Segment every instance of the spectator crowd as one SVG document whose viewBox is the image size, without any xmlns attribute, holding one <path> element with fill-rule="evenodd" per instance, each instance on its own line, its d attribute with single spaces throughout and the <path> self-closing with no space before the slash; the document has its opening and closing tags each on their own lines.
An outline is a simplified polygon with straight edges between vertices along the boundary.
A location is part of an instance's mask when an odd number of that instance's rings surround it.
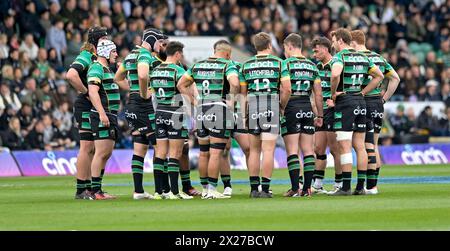
<svg viewBox="0 0 450 251">
<path fill-rule="evenodd" d="M 283 56 L 282 40 L 292 31 L 303 35 L 306 56 L 311 56 L 309 45 L 314 36 L 322 35 L 328 36 L 329 32 L 339 27 L 364 30 L 367 35 L 367 47 L 383 55 L 397 71 L 401 79 L 399 86 L 391 100 L 398 101 L 433 101 L 444 102 L 447 108 L 443 119 L 439 121 L 426 110 L 417 118 L 400 107 L 397 112 L 386 119 L 397 135 L 423 133 L 424 128 L 430 135 L 449 136 L 450 74 L 450 0 L 259 0 L 37 0 L 0 1 L 0 64 L 1 68 L 0 85 L 0 145 L 14 149 L 63 149 L 75 147 L 77 139 L 72 110 L 72 106 L 76 93 L 65 80 L 65 72 L 78 54 L 81 46 L 87 35 L 85 30 L 94 25 L 105 26 L 117 46 L 120 58 L 124 58 L 135 45 L 140 43 L 142 30 L 151 26 L 162 30 L 170 36 L 208 36 L 212 35 L 227 36 L 238 49 L 254 53 L 250 40 L 253 34 L 263 31 L 271 35 L 275 55 Z M 123 130 L 118 147 L 131 147 L 125 120 L 120 121 Z"/>
</svg>

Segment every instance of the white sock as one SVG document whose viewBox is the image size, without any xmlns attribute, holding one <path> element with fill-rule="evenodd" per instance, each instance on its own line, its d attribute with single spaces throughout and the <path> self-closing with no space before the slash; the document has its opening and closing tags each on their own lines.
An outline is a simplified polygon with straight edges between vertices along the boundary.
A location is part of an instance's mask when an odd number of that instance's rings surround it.
<svg viewBox="0 0 450 251">
<path fill-rule="evenodd" d="M 337 182 L 336 184 L 336 181 L 334 186 L 337 187 L 342 188 L 343 184 L 343 182 Z"/>
<path fill-rule="evenodd" d="M 321 188 L 323 185 L 323 179 L 316 178 L 314 183 L 314 187 L 317 188 Z"/>
</svg>

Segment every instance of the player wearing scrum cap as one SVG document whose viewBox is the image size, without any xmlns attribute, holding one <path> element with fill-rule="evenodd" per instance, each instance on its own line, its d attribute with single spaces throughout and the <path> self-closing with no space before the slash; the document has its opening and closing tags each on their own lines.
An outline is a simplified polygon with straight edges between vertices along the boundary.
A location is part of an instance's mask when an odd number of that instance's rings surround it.
<svg viewBox="0 0 450 251">
<path fill-rule="evenodd" d="M 330 195 L 351 195 L 351 182 L 352 162 L 353 162 L 351 150 L 353 145 L 357 156 L 358 183 L 353 193 L 355 195 L 361 195 L 365 194 L 364 186 L 367 170 L 367 155 L 364 144 L 366 128 L 366 105 L 363 96 L 374 88 L 383 79 L 383 75 L 379 69 L 364 55 L 356 51 L 350 46 L 351 38 L 350 31 L 341 28 L 331 33 L 333 46 L 337 52 L 334 56 L 331 63 L 331 89 L 332 99 L 327 101 L 329 106 L 335 106 L 334 121 L 334 128 L 336 132 L 336 138 L 339 144 L 340 160 L 342 168 L 343 180 L 343 187 Z M 363 90 L 362 84 L 369 75 L 373 78 Z"/>
<path fill-rule="evenodd" d="M 368 156 L 367 183 L 366 184 L 366 194 L 377 194 L 378 192 L 377 183 L 381 162 L 378 149 L 378 140 L 382 125 L 384 109 L 383 105 L 394 93 L 400 81 L 398 74 L 388 62 L 380 55 L 367 49 L 365 45 L 365 36 L 363 31 L 359 30 L 355 30 L 351 32 L 352 38 L 351 46 L 356 50 L 367 56 L 380 70 L 389 81 L 387 90 L 382 97 L 381 92 L 381 86 L 382 82 L 379 82 L 376 88 L 366 94 L 364 98 L 366 103 L 367 111 L 366 135 L 365 139 L 366 149 Z M 363 87 L 369 83 L 370 77 L 362 83 Z"/>
<path fill-rule="evenodd" d="M 89 118 L 92 105 L 89 99 L 88 92 L 87 71 L 88 73 L 89 66 L 96 58 L 96 47 L 100 39 L 107 39 L 107 32 L 105 27 L 93 27 L 88 30 L 88 41 L 84 43 L 79 54 L 71 65 L 66 75 L 68 81 L 79 93 L 79 94 L 74 103 L 74 114 L 77 124 L 80 140 L 80 146 L 76 164 L 77 172 L 77 179 L 75 199 L 95 199 L 91 192 L 91 165 L 94 154 L 94 140 L 92 134 L 91 126 Z M 102 176 L 104 171 L 102 170 Z"/>
<path fill-rule="evenodd" d="M 157 67 L 162 61 L 153 55 L 152 52 L 159 52 L 162 48 L 167 38 L 162 32 L 156 29 L 151 28 L 144 31 L 142 37 L 142 44 L 134 48 L 125 59 L 117 71 L 115 78 L 116 82 L 123 82 L 126 78 L 130 87 L 129 99 L 125 109 L 126 118 L 132 131 L 133 147 L 133 154 L 131 166 L 134 184 L 134 189 L 133 198 L 137 200 L 142 199 L 151 199 L 154 197 L 143 190 L 143 175 L 144 159 L 150 143 L 156 148 L 155 127 L 155 114 L 149 82 L 149 76 L 155 67 Z M 163 184 L 160 184 L 160 176 L 164 174 L 164 165 L 162 166 L 154 166 L 155 190 L 158 194 L 162 194 Z"/>
<path fill-rule="evenodd" d="M 90 118 L 94 140 L 95 152 L 92 162 L 92 191 L 96 200 L 114 199 L 116 197 L 105 196 L 102 190 L 102 183 L 101 170 L 104 170 L 106 163 L 111 155 L 119 132 L 117 120 L 117 115 L 120 105 L 120 100 L 119 85 L 114 82 L 114 73 L 109 69 L 109 65 L 115 63 L 117 58 L 117 53 L 115 44 L 109 40 L 103 39 L 98 42 L 97 49 L 97 60 L 90 65 L 87 75 L 89 94 L 93 107 L 91 111 Z M 128 86 L 122 85 L 122 89 L 128 89 Z"/>
</svg>

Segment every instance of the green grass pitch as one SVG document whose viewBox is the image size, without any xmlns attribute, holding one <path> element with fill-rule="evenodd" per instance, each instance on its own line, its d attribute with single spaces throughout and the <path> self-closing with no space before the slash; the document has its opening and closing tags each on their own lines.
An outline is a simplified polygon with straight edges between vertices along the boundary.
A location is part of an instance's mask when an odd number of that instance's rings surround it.
<svg viewBox="0 0 450 251">
<path fill-rule="evenodd" d="M 107 201 L 82 201 L 73 199 L 75 181 L 73 177 L 25 177 L 0 179 L 0 230 L 450 230 L 450 165 L 425 165 L 423 166 L 386 166 L 381 170 L 380 194 L 371 196 L 330 197 L 326 195 L 317 195 L 310 198 L 283 198 L 281 194 L 289 188 L 287 169 L 274 170 L 272 189 L 275 195 L 273 199 L 249 199 L 248 177 L 246 171 L 232 171 L 233 198 L 226 200 L 202 200 L 198 198 L 188 201 L 133 201 L 131 197 L 132 191 L 132 175 L 106 175 L 104 179 L 104 189 L 110 193 L 120 196 L 117 200 Z M 326 169 L 326 188 L 331 189 L 334 173 L 333 169 Z M 194 170 L 191 175 L 196 187 L 200 188 L 198 184 L 198 173 Z M 147 173 L 144 177 L 144 182 L 153 182 L 153 177 Z M 146 184 L 147 191 L 154 193 L 153 186 Z M 356 183 L 352 181 L 353 189 Z"/>
</svg>

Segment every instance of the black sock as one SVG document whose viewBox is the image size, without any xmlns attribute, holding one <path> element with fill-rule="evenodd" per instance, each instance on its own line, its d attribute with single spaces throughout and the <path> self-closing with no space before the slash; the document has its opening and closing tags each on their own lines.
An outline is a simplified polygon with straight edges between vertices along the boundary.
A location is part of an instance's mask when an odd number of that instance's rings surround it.
<svg viewBox="0 0 450 251">
<path fill-rule="evenodd" d="M 102 180 L 105 172 L 105 168 L 104 167 L 101 171 L 100 179 L 101 178 Z"/>
<path fill-rule="evenodd" d="M 231 176 L 229 175 L 221 175 L 221 179 L 224 186 L 224 188 L 229 187 L 231 188 Z"/>
<path fill-rule="evenodd" d="M 80 194 L 84 191 L 86 190 L 86 185 L 85 183 L 86 181 L 78 179 L 75 181 L 77 182 L 76 187 L 76 194 Z"/>
<path fill-rule="evenodd" d="M 377 186 L 377 184 L 379 176 L 380 167 L 378 167 L 377 169 L 376 167 L 376 172 L 375 177 L 376 175 L 375 182 L 374 186 Z"/>
<path fill-rule="evenodd" d="M 182 183 L 183 191 L 187 191 L 192 188 L 190 177 L 190 170 L 180 170 L 181 181 Z"/>
<path fill-rule="evenodd" d="M 178 179 L 179 177 L 179 160 L 174 158 L 169 158 L 168 165 L 168 173 L 170 180 L 170 189 L 172 192 L 175 195 L 179 193 Z"/>
<path fill-rule="evenodd" d="M 374 169 L 368 169 L 367 172 L 367 179 L 366 188 L 369 189 L 373 189 L 371 188 L 375 187 L 376 175 L 376 170 Z"/>
<path fill-rule="evenodd" d="M 260 177 L 258 176 L 251 176 L 249 177 L 250 181 L 251 191 L 256 191 L 254 190 L 258 191 L 258 188 L 260 184 Z"/>
<path fill-rule="evenodd" d="M 208 177 L 200 177 L 200 182 L 203 187 L 208 185 Z"/>
<path fill-rule="evenodd" d="M 324 179 L 325 171 L 323 170 L 314 170 L 313 175 L 313 179 L 319 178 L 320 179 Z"/>
<path fill-rule="evenodd" d="M 164 193 L 168 193 L 170 190 L 169 176 L 168 171 L 168 161 L 166 160 L 164 160 L 164 171 L 162 175 L 162 188 Z"/>
<path fill-rule="evenodd" d="M 364 188 L 364 184 L 367 177 L 367 170 L 361 171 L 363 170 L 357 170 L 357 183 L 356 190 L 362 190 Z"/>
<path fill-rule="evenodd" d="M 262 187 L 262 191 L 266 192 L 267 193 L 269 192 L 270 184 L 271 179 L 270 178 L 262 177 L 261 183 Z"/>
<path fill-rule="evenodd" d="M 162 185 L 164 173 L 164 160 L 159 158 L 156 158 L 155 156 L 153 164 L 154 176 L 155 190 L 156 193 L 161 194 L 163 193 L 163 187 Z"/>
<path fill-rule="evenodd" d="M 343 177 L 342 173 L 340 174 L 335 174 L 335 183 L 339 183 L 343 182 Z"/>
<path fill-rule="evenodd" d="M 101 183 L 102 180 L 101 177 L 92 177 L 92 192 L 96 192 L 101 191 L 102 184 Z"/>
<path fill-rule="evenodd" d="M 143 183 L 143 173 L 144 161 L 144 157 L 142 157 L 137 155 L 133 155 L 132 158 L 132 163 L 131 165 L 133 178 L 134 186 L 134 191 L 137 193 L 142 193 L 144 192 Z"/>
<path fill-rule="evenodd" d="M 89 180 L 85 180 L 85 182 L 86 190 L 91 191 L 92 191 L 92 182 L 89 178 Z"/>
<path fill-rule="evenodd" d="M 302 190 L 306 192 L 309 188 L 310 189 L 312 181 L 314 169 L 315 169 L 315 159 L 314 155 L 307 155 L 309 156 L 304 156 L 304 172 L 305 182 Z"/>
<path fill-rule="evenodd" d="M 215 188 L 217 187 L 218 183 L 218 179 L 216 178 L 208 177 L 208 184 L 214 187 Z"/>
<path fill-rule="evenodd" d="M 300 164 L 298 155 L 289 155 L 287 159 L 288 169 L 291 183 L 291 187 L 292 191 L 296 191 L 299 189 L 299 185 L 300 179 L 299 181 L 300 169 Z"/>
<path fill-rule="evenodd" d="M 345 191 L 349 191 L 351 188 L 351 179 L 352 173 L 350 172 L 342 172 L 343 182 L 342 190 Z"/>
</svg>

